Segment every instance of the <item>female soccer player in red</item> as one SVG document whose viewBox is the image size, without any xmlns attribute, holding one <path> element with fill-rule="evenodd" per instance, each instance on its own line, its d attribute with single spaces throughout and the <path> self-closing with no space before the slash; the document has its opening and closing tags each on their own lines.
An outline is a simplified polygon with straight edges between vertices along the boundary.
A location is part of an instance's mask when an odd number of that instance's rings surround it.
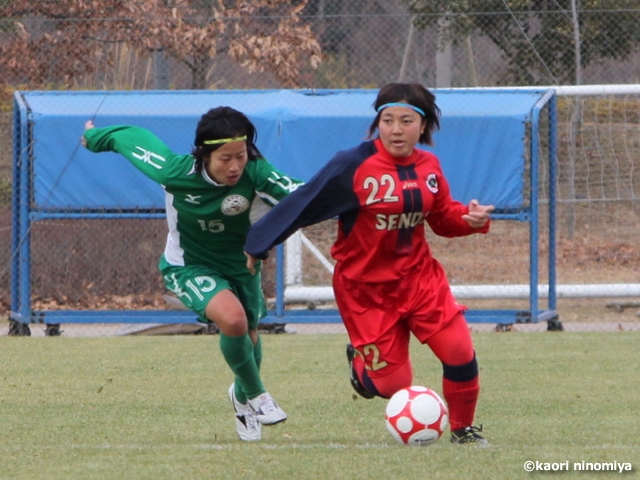
<svg viewBox="0 0 640 480">
<path fill-rule="evenodd" d="M 478 367 L 472 340 L 463 313 L 466 308 L 454 300 L 443 268 L 432 255 L 425 236 L 425 222 L 438 236 L 453 237 L 488 232 L 492 207 L 473 200 L 466 206 L 452 199 L 437 156 L 414 147 L 419 143 L 432 145 L 432 133 L 439 128 L 440 111 L 435 102 L 435 96 L 420 84 L 394 83 L 381 88 L 374 105 L 377 115 L 369 130 L 370 137 L 378 136 L 352 149 L 340 152 L 305 185 L 296 190 L 251 228 L 245 246 L 250 271 L 256 259 L 266 259 L 269 250 L 300 228 L 337 216 L 339 220 L 337 239 L 330 252 L 336 261 L 333 279 L 336 302 L 351 341 L 347 348 L 352 386 L 364 398 L 378 397 L 389 398 L 400 389 L 414 384 L 409 349 L 410 334 L 429 346 L 443 365 L 443 394 L 449 407 L 453 443 L 487 443 L 473 424 L 479 391 Z"/>
</svg>

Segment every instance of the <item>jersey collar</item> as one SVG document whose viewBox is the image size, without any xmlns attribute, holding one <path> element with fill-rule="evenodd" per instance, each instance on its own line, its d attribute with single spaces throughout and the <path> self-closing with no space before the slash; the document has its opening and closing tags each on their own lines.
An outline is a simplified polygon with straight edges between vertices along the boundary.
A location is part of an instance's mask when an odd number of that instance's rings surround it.
<svg viewBox="0 0 640 480">
<path fill-rule="evenodd" d="M 373 141 L 378 152 L 384 159 L 397 164 L 404 165 L 408 165 L 416 162 L 416 149 L 415 147 L 410 155 L 405 157 L 396 157 L 390 154 L 385 148 L 380 138 L 378 138 Z"/>
<path fill-rule="evenodd" d="M 219 187 L 225 187 L 228 185 L 221 184 L 217 182 L 208 175 L 208 173 L 204 167 L 201 172 L 203 179 L 208 183 L 214 186 Z"/>
</svg>

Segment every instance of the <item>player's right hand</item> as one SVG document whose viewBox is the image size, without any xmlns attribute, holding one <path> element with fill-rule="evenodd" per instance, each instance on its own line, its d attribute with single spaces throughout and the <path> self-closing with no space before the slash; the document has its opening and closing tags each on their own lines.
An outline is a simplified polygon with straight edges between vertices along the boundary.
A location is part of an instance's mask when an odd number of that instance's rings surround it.
<svg viewBox="0 0 640 480">
<path fill-rule="evenodd" d="M 244 252 L 247 259 L 246 266 L 252 275 L 255 275 L 256 273 L 255 269 L 255 265 L 258 260 L 246 252 Z"/>
<path fill-rule="evenodd" d="M 85 124 L 85 131 L 89 129 L 95 128 L 92 120 L 88 120 Z M 83 135 L 81 137 L 81 143 L 85 148 L 86 146 L 86 140 L 83 133 Z"/>
</svg>

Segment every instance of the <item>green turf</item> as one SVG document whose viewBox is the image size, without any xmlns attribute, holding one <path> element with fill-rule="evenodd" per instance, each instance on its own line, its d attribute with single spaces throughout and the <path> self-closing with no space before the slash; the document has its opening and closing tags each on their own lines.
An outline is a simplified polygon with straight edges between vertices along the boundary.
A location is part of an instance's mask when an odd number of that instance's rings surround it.
<svg viewBox="0 0 640 480">
<path fill-rule="evenodd" d="M 0 337 L 3 363 L 0 375 L 0 478 L 5 479 L 361 479 L 482 479 L 543 478 L 553 474 L 528 474 L 523 469 L 524 461 L 570 462 L 572 469 L 561 478 L 619 478 L 618 474 L 574 472 L 573 462 L 628 462 L 640 470 L 640 335 L 636 332 L 585 333 L 509 333 L 474 333 L 481 374 L 482 391 L 477 416 L 491 445 L 485 448 L 451 445 L 445 437 L 433 446 L 417 448 L 398 446 L 386 431 L 383 419 L 385 401 L 354 398 L 347 377 L 343 335 L 264 335 L 264 375 L 267 388 L 290 415 L 286 424 L 263 428 L 263 441 L 253 444 L 242 443 L 236 437 L 232 413 L 225 392 L 233 379 L 218 350 L 218 336 L 79 338 L 51 337 Z M 416 382 L 440 390 L 440 367 L 427 347 L 412 344 Z"/>
</svg>

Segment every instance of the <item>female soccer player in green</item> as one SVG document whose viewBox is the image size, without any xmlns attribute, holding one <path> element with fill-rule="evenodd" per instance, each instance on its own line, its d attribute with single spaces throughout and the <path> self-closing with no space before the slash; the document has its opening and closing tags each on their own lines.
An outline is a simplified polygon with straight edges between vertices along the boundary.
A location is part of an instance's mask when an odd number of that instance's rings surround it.
<svg viewBox="0 0 640 480">
<path fill-rule="evenodd" d="M 283 174 L 265 160 L 256 145 L 257 132 L 251 121 L 242 113 L 230 107 L 217 107 L 204 114 L 197 125 L 193 151 L 189 154 L 176 154 L 151 132 L 140 127 L 123 125 L 95 128 L 91 120 L 86 123 L 82 143 L 92 152 L 112 151 L 123 155 L 144 174 L 161 185 L 165 190 L 168 233 L 165 250 L 158 264 L 166 286 L 204 322 L 213 321 L 220 329 L 220 349 L 236 379 L 227 392 L 236 413 L 236 429 L 241 441 L 256 441 L 261 439 L 261 425 L 272 425 L 286 420 L 287 416 L 264 388 L 259 371 L 262 358 L 261 341 L 256 327 L 266 313 L 260 275 L 251 275 L 245 266 L 246 260 L 243 249 L 247 233 L 251 225 L 302 183 Z"/>
</svg>

